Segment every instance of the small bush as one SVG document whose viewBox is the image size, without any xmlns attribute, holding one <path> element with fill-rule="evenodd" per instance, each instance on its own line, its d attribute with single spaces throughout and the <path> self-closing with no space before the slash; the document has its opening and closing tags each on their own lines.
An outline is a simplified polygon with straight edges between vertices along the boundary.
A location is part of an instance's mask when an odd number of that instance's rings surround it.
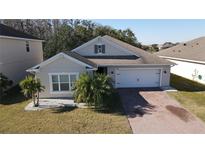
<svg viewBox="0 0 205 154">
<path fill-rule="evenodd" d="M 74 90 L 74 98 L 76 102 L 83 102 L 90 106 L 94 106 L 96 108 L 110 108 L 112 105 L 113 101 L 111 101 L 114 93 L 114 90 L 111 82 L 111 78 L 109 76 L 102 74 L 95 74 L 92 76 L 87 75 L 89 74 L 82 74 L 79 79 L 76 82 Z"/>
<path fill-rule="evenodd" d="M 11 86 L 12 86 L 13 82 L 12 81 L 7 78 L 9 77 L 7 77 L 2 73 L 0 73 L 0 98 L 2 98 L 6 90 Z"/>
</svg>

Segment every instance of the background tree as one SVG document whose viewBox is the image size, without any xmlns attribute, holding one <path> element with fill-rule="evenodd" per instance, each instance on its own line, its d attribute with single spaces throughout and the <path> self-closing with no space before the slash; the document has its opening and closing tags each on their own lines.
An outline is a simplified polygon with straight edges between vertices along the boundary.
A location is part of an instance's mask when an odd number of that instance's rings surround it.
<svg viewBox="0 0 205 154">
<path fill-rule="evenodd" d="M 142 44 L 138 41 L 135 35 L 131 29 L 127 29 L 123 30 L 119 29 L 115 29 L 109 26 L 103 26 L 95 23 L 89 20 L 69 19 L 37 19 L 33 20 L 29 19 L 1 19 L 0 22 L 4 24 L 26 33 L 30 34 L 37 37 L 45 40 L 44 44 L 43 42 L 44 60 L 54 55 L 59 52 L 64 51 L 69 51 L 96 37 L 97 36 L 109 35 L 137 47 L 142 48 Z"/>
<path fill-rule="evenodd" d="M 19 84 L 22 90 L 22 93 L 27 97 L 32 97 L 33 102 L 35 107 L 39 106 L 39 93 L 43 91 L 45 89 L 44 86 L 42 86 L 39 79 L 36 79 L 32 76 L 27 76 L 25 79 L 20 82 L 20 84 Z"/>
</svg>

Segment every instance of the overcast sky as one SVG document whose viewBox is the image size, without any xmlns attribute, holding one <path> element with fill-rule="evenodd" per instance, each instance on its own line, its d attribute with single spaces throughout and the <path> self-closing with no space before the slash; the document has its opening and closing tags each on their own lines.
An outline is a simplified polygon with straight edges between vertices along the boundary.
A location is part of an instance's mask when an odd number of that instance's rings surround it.
<svg viewBox="0 0 205 154">
<path fill-rule="evenodd" d="M 135 34 L 139 42 L 141 42 L 144 44 L 151 44 L 156 43 L 160 44 L 169 41 L 174 42 L 178 42 L 187 41 L 198 37 L 205 36 L 205 20 L 153 20 L 155 19 L 150 20 L 146 19 L 147 20 L 135 19 L 119 19 L 115 20 L 115 19 L 100 19 L 96 20 L 92 20 L 100 24 L 104 25 L 108 25 L 114 28 L 119 29 L 123 29 L 130 28 Z"/>
</svg>

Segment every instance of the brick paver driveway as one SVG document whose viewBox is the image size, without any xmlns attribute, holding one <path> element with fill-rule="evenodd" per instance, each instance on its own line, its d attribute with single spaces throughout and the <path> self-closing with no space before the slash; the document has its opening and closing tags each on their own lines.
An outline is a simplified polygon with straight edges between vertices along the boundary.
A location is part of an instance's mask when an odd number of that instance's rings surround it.
<svg viewBox="0 0 205 154">
<path fill-rule="evenodd" d="M 123 105 L 125 112 L 126 113 L 131 127 L 134 133 L 205 133 L 205 125 L 202 121 L 186 110 L 175 100 L 169 97 L 166 92 L 162 91 L 158 89 L 118 89 Z"/>
</svg>

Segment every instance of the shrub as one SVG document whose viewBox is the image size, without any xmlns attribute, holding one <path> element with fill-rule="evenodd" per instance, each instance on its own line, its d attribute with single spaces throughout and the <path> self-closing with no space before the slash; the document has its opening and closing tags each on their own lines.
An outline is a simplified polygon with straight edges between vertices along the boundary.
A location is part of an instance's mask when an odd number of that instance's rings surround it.
<svg viewBox="0 0 205 154">
<path fill-rule="evenodd" d="M 4 94 L 5 91 L 11 86 L 12 86 L 13 82 L 12 81 L 8 79 L 9 78 L 4 75 L 2 74 L 4 73 L 0 73 L 0 98 L 2 98 Z"/>
<path fill-rule="evenodd" d="M 113 88 L 111 81 L 111 79 L 109 76 L 102 74 L 95 74 L 92 76 L 87 75 L 89 74 L 82 74 L 78 80 L 76 82 L 74 90 L 74 98 L 76 102 L 83 102 L 89 105 L 90 106 L 94 106 L 95 108 L 108 107 L 112 104 L 111 103 L 108 98 L 112 97 L 113 93 L 114 93 Z"/>
</svg>

